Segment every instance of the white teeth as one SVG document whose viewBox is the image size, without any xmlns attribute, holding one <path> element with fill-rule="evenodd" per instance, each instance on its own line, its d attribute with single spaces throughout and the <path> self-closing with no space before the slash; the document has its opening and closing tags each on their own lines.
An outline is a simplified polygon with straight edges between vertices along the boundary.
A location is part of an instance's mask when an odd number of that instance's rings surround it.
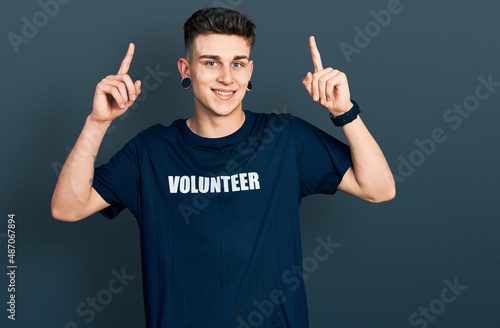
<svg viewBox="0 0 500 328">
<path fill-rule="evenodd" d="M 221 95 L 226 96 L 233 94 L 235 92 L 221 92 L 223 91 L 214 90 L 215 92 Z"/>
</svg>

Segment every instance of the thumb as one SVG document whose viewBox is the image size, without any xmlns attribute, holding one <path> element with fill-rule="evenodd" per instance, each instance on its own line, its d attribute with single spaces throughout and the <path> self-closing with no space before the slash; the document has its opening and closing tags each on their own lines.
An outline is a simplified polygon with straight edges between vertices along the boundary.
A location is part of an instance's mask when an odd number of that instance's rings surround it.
<svg viewBox="0 0 500 328">
<path fill-rule="evenodd" d="M 140 86 L 141 88 L 141 81 L 139 80 L 137 80 L 134 84 L 136 91 L 137 96 L 141 91 Z"/>
<path fill-rule="evenodd" d="M 302 82 L 304 86 L 310 95 L 312 94 L 312 82 L 313 78 L 312 77 L 312 73 L 310 72 L 308 72 L 306 76 L 303 80 Z"/>
</svg>

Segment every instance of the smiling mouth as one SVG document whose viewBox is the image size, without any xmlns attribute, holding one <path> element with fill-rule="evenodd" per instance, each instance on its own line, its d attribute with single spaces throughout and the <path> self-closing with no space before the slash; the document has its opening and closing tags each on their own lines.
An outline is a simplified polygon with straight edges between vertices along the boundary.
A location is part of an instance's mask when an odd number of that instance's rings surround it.
<svg viewBox="0 0 500 328">
<path fill-rule="evenodd" d="M 233 91 L 225 92 L 213 89 L 211 90 L 218 94 L 224 96 L 228 96 L 233 94 L 237 91 Z"/>
</svg>

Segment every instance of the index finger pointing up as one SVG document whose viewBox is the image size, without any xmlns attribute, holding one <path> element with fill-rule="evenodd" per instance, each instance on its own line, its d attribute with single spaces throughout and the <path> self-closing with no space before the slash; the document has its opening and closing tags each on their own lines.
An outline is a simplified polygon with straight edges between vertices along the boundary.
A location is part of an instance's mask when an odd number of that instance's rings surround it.
<svg viewBox="0 0 500 328">
<path fill-rule="evenodd" d="M 309 40 L 310 42 L 310 48 L 312 56 L 315 72 L 317 72 L 324 69 L 323 68 L 320 54 L 317 48 L 314 36 L 311 36 Z"/>
<path fill-rule="evenodd" d="M 128 72 L 134 53 L 134 51 L 135 47 L 133 43 L 130 43 L 129 46 L 127 53 L 121 64 L 118 74 L 125 74 Z"/>
</svg>

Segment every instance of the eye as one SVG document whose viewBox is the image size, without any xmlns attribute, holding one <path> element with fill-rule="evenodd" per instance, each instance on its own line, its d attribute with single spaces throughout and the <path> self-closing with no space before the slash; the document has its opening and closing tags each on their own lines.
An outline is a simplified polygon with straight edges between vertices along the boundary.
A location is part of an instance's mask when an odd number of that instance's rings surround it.
<svg viewBox="0 0 500 328">
<path fill-rule="evenodd" d="M 234 63 L 235 68 L 239 68 L 243 67 L 243 63 L 237 62 L 238 63 Z"/>
<path fill-rule="evenodd" d="M 210 61 L 206 63 L 207 66 L 214 67 L 218 64 L 217 63 L 213 61 Z"/>
</svg>

